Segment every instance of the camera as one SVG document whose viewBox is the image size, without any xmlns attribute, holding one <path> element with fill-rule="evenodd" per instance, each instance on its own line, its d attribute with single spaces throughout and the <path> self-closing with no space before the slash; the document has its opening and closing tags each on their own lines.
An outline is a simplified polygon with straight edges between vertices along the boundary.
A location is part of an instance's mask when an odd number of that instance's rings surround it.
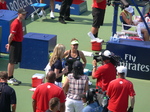
<svg viewBox="0 0 150 112">
<path fill-rule="evenodd" d="M 121 57 L 117 55 L 113 55 L 110 61 L 114 66 L 120 66 L 120 61 L 121 63 L 122 59 Z"/>
<path fill-rule="evenodd" d="M 98 62 L 102 61 L 100 54 L 96 53 L 95 54 L 93 57 L 93 59 L 97 60 L 95 61 Z"/>
<path fill-rule="evenodd" d="M 93 59 L 95 59 L 97 63 L 98 62 L 102 62 L 103 60 L 110 59 L 110 62 L 115 66 L 119 66 L 120 64 L 119 65 L 120 61 L 122 61 L 121 57 L 117 55 L 116 55 L 112 52 L 111 52 L 108 50 L 104 50 L 103 52 L 97 53 L 93 56 Z"/>
<path fill-rule="evenodd" d="M 106 92 L 105 91 L 101 91 L 103 90 L 99 87 L 98 89 L 92 88 L 90 88 L 88 92 L 87 91 L 86 96 L 87 102 L 89 105 L 90 101 L 94 101 L 97 102 L 99 106 L 105 107 L 107 105 L 108 101 L 109 98 L 106 96 Z M 105 101 L 105 105 L 104 103 Z"/>
</svg>

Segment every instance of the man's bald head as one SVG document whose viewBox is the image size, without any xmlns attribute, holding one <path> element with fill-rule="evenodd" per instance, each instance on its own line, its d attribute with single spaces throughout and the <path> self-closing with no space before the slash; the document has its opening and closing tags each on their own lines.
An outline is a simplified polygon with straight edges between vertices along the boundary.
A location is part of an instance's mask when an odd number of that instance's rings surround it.
<svg viewBox="0 0 150 112">
<path fill-rule="evenodd" d="M 47 74 L 46 78 L 47 80 L 47 82 L 54 83 L 56 79 L 56 75 L 53 71 L 49 71 Z"/>
</svg>

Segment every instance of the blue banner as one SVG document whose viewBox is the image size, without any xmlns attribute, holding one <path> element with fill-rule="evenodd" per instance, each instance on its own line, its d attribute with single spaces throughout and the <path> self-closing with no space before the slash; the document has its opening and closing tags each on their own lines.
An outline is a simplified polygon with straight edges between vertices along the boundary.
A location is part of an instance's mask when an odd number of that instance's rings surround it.
<svg viewBox="0 0 150 112">
<path fill-rule="evenodd" d="M 7 4 L 7 8 L 10 10 L 16 11 L 21 8 L 25 8 L 27 12 L 28 12 L 27 17 L 33 12 L 34 12 L 34 10 L 32 6 L 31 5 L 31 4 L 40 2 L 37 0 L 5 0 Z M 47 8 L 49 6 L 50 2 L 50 0 L 44 0 L 47 5 Z"/>
<path fill-rule="evenodd" d="M 106 48 L 117 55 L 118 55 L 124 60 L 120 62 L 120 65 L 126 66 L 128 68 L 128 72 L 127 76 L 130 77 L 143 79 L 147 79 L 150 80 L 150 58 L 149 60 L 150 55 L 149 50 L 150 52 L 150 42 L 148 41 L 141 41 L 126 39 L 119 39 L 119 42 L 110 42 L 112 41 L 107 42 L 107 44 Z"/>
</svg>

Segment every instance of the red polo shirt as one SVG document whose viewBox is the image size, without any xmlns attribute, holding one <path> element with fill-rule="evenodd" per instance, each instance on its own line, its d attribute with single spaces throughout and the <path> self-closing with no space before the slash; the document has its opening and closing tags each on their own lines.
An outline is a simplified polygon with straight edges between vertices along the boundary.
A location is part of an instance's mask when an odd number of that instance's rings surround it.
<svg viewBox="0 0 150 112">
<path fill-rule="evenodd" d="M 116 79 L 116 70 L 115 66 L 111 63 L 108 63 L 99 67 L 98 68 L 94 74 L 93 73 L 93 78 L 94 76 L 97 80 L 96 85 L 96 87 L 100 86 L 104 92 L 105 90 L 106 92 L 109 83 L 111 83 L 109 82 L 115 79 Z"/>
<path fill-rule="evenodd" d="M 49 108 L 48 104 L 50 99 L 54 97 L 56 97 L 60 99 L 60 103 L 64 103 L 66 99 L 66 97 L 63 90 L 61 89 L 63 88 L 61 88 L 56 85 L 52 83 L 48 83 L 47 81 L 47 83 L 39 85 L 36 89 L 32 97 L 32 99 L 36 100 L 36 112 L 44 112 Z"/>
<path fill-rule="evenodd" d="M 21 22 L 17 19 L 15 19 L 12 23 L 10 29 L 10 33 L 13 34 L 14 34 L 14 36 L 12 40 L 12 41 L 21 42 L 23 41 L 23 31 L 22 22 Z"/>
<path fill-rule="evenodd" d="M 129 96 L 133 96 L 135 95 L 135 91 L 134 91 L 132 82 L 129 81 L 125 79 L 119 78 L 117 79 L 116 79 L 110 82 L 107 90 L 107 95 L 108 95 L 110 99 L 109 98 L 108 108 L 110 111 L 117 112 L 127 112 L 128 104 L 128 102 Z"/>
<path fill-rule="evenodd" d="M 3 4 L 1 1 L 0 4 L 0 9 L 7 9 L 6 2 L 4 0 Z"/>
<path fill-rule="evenodd" d="M 106 0 L 101 1 L 103 2 L 97 3 L 96 0 L 93 0 L 93 2 L 92 7 L 102 9 L 106 9 Z"/>
</svg>

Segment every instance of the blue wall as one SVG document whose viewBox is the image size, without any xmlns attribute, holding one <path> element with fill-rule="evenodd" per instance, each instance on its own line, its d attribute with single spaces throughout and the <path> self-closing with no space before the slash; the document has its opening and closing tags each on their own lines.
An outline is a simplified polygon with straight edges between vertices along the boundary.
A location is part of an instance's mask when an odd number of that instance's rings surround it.
<svg viewBox="0 0 150 112">
<path fill-rule="evenodd" d="M 21 8 L 25 8 L 28 12 L 27 17 L 35 10 L 30 6 L 31 4 L 39 2 L 39 0 L 5 0 L 7 4 L 8 9 L 11 10 L 17 11 L 17 10 Z M 49 6 L 50 0 L 44 0 L 47 5 Z"/>
</svg>

